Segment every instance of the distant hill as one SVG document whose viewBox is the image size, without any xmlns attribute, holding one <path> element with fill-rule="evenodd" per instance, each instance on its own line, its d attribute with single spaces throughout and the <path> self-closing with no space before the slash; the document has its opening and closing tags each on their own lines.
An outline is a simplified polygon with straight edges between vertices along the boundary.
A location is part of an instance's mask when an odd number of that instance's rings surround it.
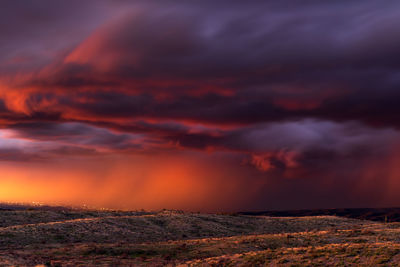
<svg viewBox="0 0 400 267">
<path fill-rule="evenodd" d="M 273 211 L 267 211 L 245 212 L 240 212 L 237 214 L 244 215 L 262 216 L 283 217 L 292 217 L 315 216 L 320 216 L 324 215 L 337 216 L 356 219 L 368 220 L 385 222 L 400 222 L 400 208 L 344 208 L 342 209 L 313 209 L 295 210 Z"/>
</svg>

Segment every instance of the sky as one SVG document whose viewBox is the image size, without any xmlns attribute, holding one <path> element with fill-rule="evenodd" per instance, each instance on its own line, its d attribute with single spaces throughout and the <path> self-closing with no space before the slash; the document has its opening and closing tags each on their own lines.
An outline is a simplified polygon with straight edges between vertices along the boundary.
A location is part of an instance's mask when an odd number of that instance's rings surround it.
<svg viewBox="0 0 400 267">
<path fill-rule="evenodd" d="M 80 205 L 124 209 L 179 209 L 197 211 L 231 211 L 285 209 L 400 206 L 400 104 L 400 26 L 400 3 L 396 1 L 258 1 L 157 1 L 89 0 L 52 1 L 23 1 L 3 0 L 0 7 L 0 201 Z"/>
</svg>

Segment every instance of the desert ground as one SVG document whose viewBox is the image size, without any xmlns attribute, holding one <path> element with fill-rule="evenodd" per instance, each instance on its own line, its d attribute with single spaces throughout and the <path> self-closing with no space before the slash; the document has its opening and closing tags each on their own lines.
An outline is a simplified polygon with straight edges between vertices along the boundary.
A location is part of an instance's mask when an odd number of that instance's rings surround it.
<svg viewBox="0 0 400 267">
<path fill-rule="evenodd" d="M 0 266 L 169 266 L 337 266 L 400 266 L 400 222 L 375 221 L 325 215 L 321 216 L 277 217 L 258 215 L 232 214 L 206 214 L 164 210 L 156 212 L 102 210 L 39 206 L 3 205 L 0 209 Z"/>
</svg>

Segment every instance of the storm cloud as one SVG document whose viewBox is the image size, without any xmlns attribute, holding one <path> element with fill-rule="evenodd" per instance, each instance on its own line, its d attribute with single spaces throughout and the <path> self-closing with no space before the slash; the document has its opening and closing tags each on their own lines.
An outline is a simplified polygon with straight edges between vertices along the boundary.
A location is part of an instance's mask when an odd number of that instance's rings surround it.
<svg viewBox="0 0 400 267">
<path fill-rule="evenodd" d="M 303 198 L 295 207 L 310 207 L 319 198 L 322 206 L 344 206 L 343 198 L 354 206 L 387 204 L 394 205 L 400 203 L 400 199 L 387 193 L 388 184 L 397 184 L 395 163 L 399 138 L 400 56 L 399 2 L 387 1 L 383 4 L 376 1 L 337 1 L 333 2 L 311 1 L 217 1 L 105 1 L 70 1 L 66 4 L 52 1 L 30 2 L 3 1 L 0 5 L 0 93 L 0 117 L 1 125 L 0 160 L 10 162 L 39 161 L 43 164 L 66 158 L 71 159 L 83 157 L 88 161 L 110 156 L 167 155 L 189 154 L 200 162 L 216 161 L 239 170 L 240 177 L 223 178 L 225 184 L 247 181 L 251 192 L 258 191 L 242 208 L 291 208 L 292 198 L 274 204 L 265 204 L 284 197 L 282 192 L 292 192 L 293 198 Z"/>
</svg>

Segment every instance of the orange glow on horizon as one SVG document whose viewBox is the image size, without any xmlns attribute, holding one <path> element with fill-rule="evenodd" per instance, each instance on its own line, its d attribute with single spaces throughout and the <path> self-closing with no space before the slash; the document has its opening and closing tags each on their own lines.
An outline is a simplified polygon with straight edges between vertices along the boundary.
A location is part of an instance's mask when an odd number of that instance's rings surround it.
<svg viewBox="0 0 400 267">
<path fill-rule="evenodd" d="M 163 208 L 202 211 L 212 210 L 216 208 L 227 209 L 235 202 L 240 203 L 250 191 L 243 191 L 245 180 L 227 183 L 227 177 L 234 177 L 234 170 L 230 171 L 223 168 L 218 169 L 204 161 L 196 162 L 194 159 L 176 156 L 164 157 L 133 156 L 128 158 L 116 160 L 103 159 L 98 162 L 88 162 L 82 165 L 73 162 L 55 164 L 51 169 L 38 166 L 30 166 L 26 168 L 19 168 L 15 166 L 0 166 L 0 202 L 37 202 L 47 204 L 80 206 L 85 205 L 102 208 L 159 210 Z"/>
</svg>

